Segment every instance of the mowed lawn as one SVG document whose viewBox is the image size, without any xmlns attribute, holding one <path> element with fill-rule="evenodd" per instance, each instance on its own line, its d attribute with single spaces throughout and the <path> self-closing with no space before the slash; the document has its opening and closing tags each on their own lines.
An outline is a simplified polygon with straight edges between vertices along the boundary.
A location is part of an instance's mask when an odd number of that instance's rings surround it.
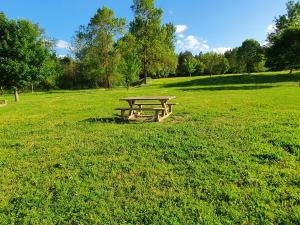
<svg viewBox="0 0 300 225">
<path fill-rule="evenodd" d="M 129 90 L 118 88 L 111 90 L 53 91 L 46 93 L 22 94 L 20 104 L 14 104 L 12 96 L 5 96 L 9 101 L 9 105 L 0 109 L 0 224 L 263 224 L 300 224 L 300 90 L 299 86 L 300 72 L 287 76 L 287 72 L 244 75 L 232 75 L 207 77 L 175 78 L 152 80 L 149 85 Z M 180 104 L 175 107 L 173 115 L 161 123 L 138 122 L 124 123 L 117 118 L 115 108 L 127 105 L 118 99 L 125 96 L 176 95 L 175 101 Z"/>
</svg>

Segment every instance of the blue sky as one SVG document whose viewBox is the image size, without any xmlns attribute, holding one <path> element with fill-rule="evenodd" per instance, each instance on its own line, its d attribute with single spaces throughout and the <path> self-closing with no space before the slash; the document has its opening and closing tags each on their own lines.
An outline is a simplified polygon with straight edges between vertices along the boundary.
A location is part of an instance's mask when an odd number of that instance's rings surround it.
<svg viewBox="0 0 300 225">
<path fill-rule="evenodd" d="M 177 51 L 189 50 L 196 54 L 202 51 L 213 51 L 222 52 L 227 49 L 239 46 L 246 38 L 254 38 L 263 44 L 266 38 L 267 30 L 271 28 L 274 17 L 285 13 L 285 5 L 288 0 L 156 0 L 156 6 L 163 8 L 165 14 L 162 22 L 171 22 L 177 26 L 177 36 L 178 40 L 176 44 Z M 57 55 L 64 55 L 68 53 L 67 48 L 80 24 L 86 25 L 99 7 L 106 6 L 114 10 L 117 17 L 125 17 L 129 22 L 132 18 L 133 14 L 130 8 L 133 0 L 29 0 L 1 0 L 0 11 L 3 11 L 8 17 L 13 19 L 24 18 L 39 24 L 43 28 L 47 31 L 47 36 L 57 39 Z"/>
</svg>

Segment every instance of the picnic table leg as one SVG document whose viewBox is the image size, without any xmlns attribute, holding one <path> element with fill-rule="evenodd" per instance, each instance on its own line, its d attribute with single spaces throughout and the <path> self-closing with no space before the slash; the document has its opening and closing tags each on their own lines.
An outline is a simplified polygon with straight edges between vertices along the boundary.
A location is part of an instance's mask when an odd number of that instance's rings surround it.
<svg viewBox="0 0 300 225">
<path fill-rule="evenodd" d="M 160 122 L 160 118 L 159 111 L 155 111 L 155 119 L 154 117 L 155 122 Z"/>
<path fill-rule="evenodd" d="M 138 115 L 141 115 L 142 114 L 142 110 L 143 106 L 141 105 L 139 105 L 140 111 L 139 110 Z"/>
<path fill-rule="evenodd" d="M 121 116 L 124 120 L 125 118 L 125 110 L 121 110 Z"/>
<path fill-rule="evenodd" d="M 163 111 L 163 116 L 164 118 L 167 114 L 168 116 L 168 111 L 166 102 L 168 101 L 165 100 L 161 100 L 161 102 L 162 108 L 166 109 Z"/>
<path fill-rule="evenodd" d="M 133 108 L 135 104 L 135 100 L 129 100 L 128 103 L 131 109 L 132 108 Z M 134 114 L 134 110 L 129 110 L 129 114 L 128 117 L 130 120 L 131 116 L 132 118 Z"/>
<path fill-rule="evenodd" d="M 169 113 L 172 113 L 172 105 L 169 105 Z"/>
</svg>

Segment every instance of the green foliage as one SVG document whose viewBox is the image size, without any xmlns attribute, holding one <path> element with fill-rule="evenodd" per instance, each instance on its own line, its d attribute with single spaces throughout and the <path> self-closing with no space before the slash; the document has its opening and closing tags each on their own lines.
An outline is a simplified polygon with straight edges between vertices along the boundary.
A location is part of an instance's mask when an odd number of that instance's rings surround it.
<svg viewBox="0 0 300 225">
<path fill-rule="evenodd" d="M 88 85 L 90 82 L 90 80 L 84 80 L 85 76 L 80 72 L 84 70 L 79 67 L 83 65 L 81 64 L 76 60 L 68 56 L 65 56 L 65 57 L 57 59 L 59 65 L 60 71 L 60 75 L 56 78 L 56 82 L 58 87 L 64 89 L 71 89 L 82 88 L 93 87 Z"/>
<path fill-rule="evenodd" d="M 239 60 L 237 55 L 238 49 L 239 48 L 234 48 L 228 51 L 224 54 L 227 59 L 229 64 L 229 68 L 228 72 L 232 74 L 239 73 L 243 72 L 241 66 L 242 68 L 242 66 Z"/>
<path fill-rule="evenodd" d="M 289 1 L 287 4 L 287 13 L 284 15 L 282 15 L 275 19 L 275 31 L 268 36 L 268 40 L 269 42 L 267 50 L 267 66 L 274 70 L 283 69 L 290 69 L 290 73 L 294 69 L 300 66 L 299 60 L 300 60 L 299 50 L 300 40 L 300 2 Z"/>
<path fill-rule="evenodd" d="M 123 76 L 123 79 L 126 86 L 128 90 L 130 86 L 139 79 L 139 75 L 141 72 L 142 68 L 141 64 L 141 60 L 139 58 L 137 50 L 137 44 L 136 40 L 134 36 L 130 34 L 127 34 L 127 35 L 118 41 L 117 47 L 122 57 L 122 61 L 119 68 L 120 72 Z"/>
<path fill-rule="evenodd" d="M 10 104 L 0 110 L 0 224 L 299 224 L 300 179 L 299 175 L 300 167 L 300 107 L 298 83 L 300 72 L 290 75 L 284 73 L 265 73 L 246 75 L 226 75 L 209 77 L 205 76 L 197 77 L 153 80 L 149 86 L 126 90 L 119 88 L 109 91 L 96 90 L 74 91 L 53 91 L 36 95 L 24 94 L 22 103 L 11 103 L 12 96 L 4 96 Z M 172 116 L 161 123 L 146 123 L 142 122 L 126 123 L 114 117 L 114 108 L 127 105 L 119 102 L 119 97 L 159 95 L 175 95 L 178 103 Z"/>
<path fill-rule="evenodd" d="M 181 76 L 185 75 L 189 75 L 187 71 L 186 72 L 186 67 L 184 65 L 185 61 L 190 59 L 194 57 L 192 53 L 190 51 L 186 51 L 184 52 L 180 52 L 178 56 L 178 61 L 177 72 L 176 70 L 177 75 L 181 75 Z"/>
<path fill-rule="evenodd" d="M 115 51 L 114 45 L 115 41 L 114 40 L 118 35 L 122 34 L 125 24 L 125 19 L 121 18 L 115 18 L 113 11 L 105 7 L 104 7 L 97 10 L 97 12 L 86 27 L 81 26 L 79 31 L 77 33 L 75 42 L 76 44 L 76 55 L 82 65 L 83 70 L 82 73 L 87 75 L 86 79 L 93 83 L 96 87 L 103 86 L 107 88 L 111 88 L 116 80 L 118 80 L 118 75 L 117 71 L 120 57 L 117 51 Z"/>
<path fill-rule="evenodd" d="M 198 63 L 197 58 L 196 60 L 193 56 L 192 58 L 189 58 L 185 59 L 184 64 L 183 63 L 185 70 L 186 71 L 187 71 L 190 76 L 196 71 Z"/>
<path fill-rule="evenodd" d="M 135 16 L 133 21 L 130 24 L 130 33 L 135 36 L 137 42 L 138 52 L 140 58 L 142 63 L 142 70 L 145 84 L 147 80 L 147 76 L 152 75 L 152 77 L 157 77 L 166 76 L 171 73 L 175 72 L 177 64 L 177 59 L 176 57 L 174 44 L 175 42 L 175 27 L 171 24 L 166 24 L 162 26 L 161 22 L 163 14 L 163 10 L 156 8 L 155 9 L 154 0 L 134 0 L 132 7 Z"/>
<path fill-rule="evenodd" d="M 25 20 L 10 20 L 2 13 L 0 13 L 0 69 L 1 79 L 0 77 L 1 86 L 4 86 L 9 89 L 15 89 L 16 93 L 21 89 L 26 87 L 29 84 L 37 83 L 38 84 L 47 79 L 51 74 L 55 73 L 56 66 L 53 63 L 53 58 L 50 51 L 51 44 L 43 36 L 42 32 L 37 25 Z"/>
<path fill-rule="evenodd" d="M 270 33 L 268 36 L 268 41 L 271 43 L 276 40 L 276 36 L 281 34 L 281 32 L 288 28 L 293 27 L 300 27 L 300 2 L 298 1 L 288 1 L 286 5 L 286 9 L 287 13 L 284 15 L 280 15 L 279 17 L 275 18 L 275 27 L 274 32 Z"/>
<path fill-rule="evenodd" d="M 215 74 L 223 74 L 227 72 L 229 68 L 229 64 L 228 61 L 224 55 L 212 52 L 210 52 L 203 54 L 200 58 L 200 59 L 204 64 L 208 74 L 212 75 Z"/>
<path fill-rule="evenodd" d="M 237 57 L 239 61 L 239 62 L 247 73 L 256 72 L 255 69 L 259 63 L 263 60 L 263 50 L 258 41 L 257 41 L 253 39 L 247 39 L 241 44 L 243 45 L 239 47 L 237 51 Z"/>
<path fill-rule="evenodd" d="M 197 75 L 199 75 L 203 74 L 206 68 L 205 64 L 200 60 L 201 59 L 195 58 L 197 59 L 197 63 L 195 73 Z"/>
<path fill-rule="evenodd" d="M 293 69 L 298 68 L 300 67 L 300 27 L 296 28 L 288 28 L 281 32 L 281 34 L 273 37 L 272 43 L 268 49 L 267 48 L 267 53 L 268 59 L 267 64 L 270 68 L 275 69 L 288 69 L 292 72 Z"/>
</svg>

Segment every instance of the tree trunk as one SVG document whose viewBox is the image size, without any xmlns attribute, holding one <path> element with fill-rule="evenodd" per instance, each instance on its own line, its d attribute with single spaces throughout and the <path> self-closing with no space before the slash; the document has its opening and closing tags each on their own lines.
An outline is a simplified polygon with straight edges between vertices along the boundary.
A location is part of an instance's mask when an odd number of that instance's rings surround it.
<svg viewBox="0 0 300 225">
<path fill-rule="evenodd" d="M 147 47 L 144 46 L 144 50 L 143 53 L 144 51 L 143 66 L 143 70 L 144 76 L 143 83 L 146 84 L 147 84 L 148 68 L 148 64 L 147 66 L 148 62 L 147 58 L 148 54 L 147 51 Z"/>
<path fill-rule="evenodd" d="M 34 92 L 34 84 L 31 84 L 31 90 L 33 94 Z"/>
<path fill-rule="evenodd" d="M 0 90 L 0 95 L 3 95 L 4 93 L 4 89 L 1 85 Z"/>
<path fill-rule="evenodd" d="M 289 74 L 292 74 L 293 70 L 293 68 L 290 68 Z"/>
<path fill-rule="evenodd" d="M 15 102 L 19 102 L 20 98 L 19 100 L 19 94 L 17 89 L 15 89 L 14 92 L 15 98 Z"/>
<path fill-rule="evenodd" d="M 147 84 L 147 71 L 145 71 L 144 76 L 144 78 L 143 83 L 146 84 Z"/>
</svg>

